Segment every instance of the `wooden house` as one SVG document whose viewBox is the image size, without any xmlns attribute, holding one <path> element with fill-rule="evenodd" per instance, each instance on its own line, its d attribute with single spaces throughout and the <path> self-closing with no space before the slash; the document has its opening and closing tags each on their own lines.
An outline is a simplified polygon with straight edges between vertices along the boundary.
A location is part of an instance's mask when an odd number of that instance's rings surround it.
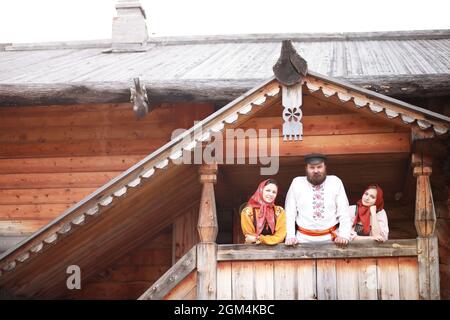
<svg viewBox="0 0 450 320">
<path fill-rule="evenodd" d="M 450 32 L 442 31 L 395 34 L 299 35 L 166 39 L 149 39 L 142 33 L 125 40 L 118 25 L 112 41 L 91 43 L 28 45 L 0 45 L 0 251 L 0 293 L 5 298 L 124 299 L 430 299 L 449 298 L 449 262 L 448 159 L 450 64 L 448 60 Z M 260 182 L 262 165 L 254 148 L 261 140 L 279 148 L 279 169 L 274 176 L 281 184 L 280 205 L 293 178 L 304 174 L 303 155 L 314 151 L 329 155 L 328 172 L 342 178 L 350 201 L 355 202 L 366 185 L 375 181 L 383 186 L 391 231 L 388 243 L 365 245 L 350 244 L 345 250 L 332 245 L 289 247 L 282 245 L 271 247 L 242 245 L 238 210 Z M 301 91 L 303 140 L 283 140 L 283 90 L 289 88 L 271 75 L 283 38 L 291 38 L 311 70 L 294 90 Z M 213 164 L 177 164 L 179 159 L 207 151 L 211 135 L 224 133 L 227 129 L 266 130 L 275 135 L 223 138 L 223 147 L 244 142 L 244 158 L 233 155 Z M 130 97 L 131 78 L 139 77 L 146 87 L 150 113 L 136 121 Z M 70 265 L 81 269 L 81 289 L 68 287 Z M 143 10 L 136 4 L 136 19 L 142 19 Z M 174 136 L 178 128 L 189 129 Z"/>
</svg>

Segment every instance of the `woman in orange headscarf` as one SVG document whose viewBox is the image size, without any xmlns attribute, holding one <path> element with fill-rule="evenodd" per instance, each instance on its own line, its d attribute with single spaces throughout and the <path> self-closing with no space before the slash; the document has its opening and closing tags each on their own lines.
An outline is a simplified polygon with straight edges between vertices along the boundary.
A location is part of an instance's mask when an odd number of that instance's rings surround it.
<svg viewBox="0 0 450 320">
<path fill-rule="evenodd" d="M 278 191 L 278 186 L 276 181 L 272 179 L 267 179 L 259 184 L 257 191 L 253 195 L 248 202 L 246 207 L 241 211 L 241 225 L 243 233 L 245 236 L 245 243 L 251 243 L 273 245 L 283 242 L 286 235 L 286 216 L 283 208 L 275 205 L 275 201 Z"/>
<path fill-rule="evenodd" d="M 388 234 L 389 232 L 387 216 L 384 209 L 383 190 L 377 185 L 370 185 L 364 192 L 361 199 L 358 201 L 356 206 L 350 206 L 350 213 L 353 220 L 353 227 L 351 235 L 351 240 L 374 240 L 380 242 L 388 241 Z"/>
</svg>

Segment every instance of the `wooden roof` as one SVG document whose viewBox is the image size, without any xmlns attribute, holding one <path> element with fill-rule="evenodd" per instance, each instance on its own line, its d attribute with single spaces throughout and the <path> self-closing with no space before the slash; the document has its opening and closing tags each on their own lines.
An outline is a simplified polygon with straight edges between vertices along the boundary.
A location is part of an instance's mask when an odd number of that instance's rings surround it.
<svg viewBox="0 0 450 320">
<path fill-rule="evenodd" d="M 450 91 L 450 30 L 425 31 L 370 33 L 312 34 L 247 35 L 165 38 L 153 38 L 148 42 L 144 52 L 120 53 L 106 53 L 111 46 L 111 41 L 35 44 L 0 44 L 0 105 L 18 105 L 111 102 L 129 102 L 129 90 L 133 78 L 139 76 L 147 86 L 149 97 L 158 100 L 230 101 L 271 76 L 273 63 L 277 60 L 281 39 L 292 39 L 298 51 L 308 62 L 310 69 L 385 94 L 400 96 L 437 96 L 448 95 Z"/>
<path fill-rule="evenodd" d="M 114 260 L 144 238 L 169 224 L 189 201 L 199 198 L 201 190 L 197 174 L 192 165 L 175 165 L 171 161 L 182 156 L 184 152 L 190 152 L 197 144 L 207 140 L 212 132 L 222 131 L 225 126 L 237 127 L 263 110 L 281 101 L 280 83 L 272 78 L 259 86 L 249 91 L 206 118 L 109 182 L 65 212 L 60 216 L 19 244 L 0 255 L 0 286 L 13 286 L 16 293 L 32 296 L 46 293 L 46 297 L 59 296 L 66 275 L 61 270 L 71 264 L 82 265 L 84 276 L 88 276 Z M 358 88 L 334 79 L 310 72 L 305 79 L 303 89 L 316 96 L 348 104 L 357 110 L 380 117 L 386 121 L 396 121 L 425 130 L 431 130 L 437 135 L 446 134 L 450 128 L 450 118 L 364 89 Z M 191 137 L 189 142 L 185 137 Z"/>
</svg>

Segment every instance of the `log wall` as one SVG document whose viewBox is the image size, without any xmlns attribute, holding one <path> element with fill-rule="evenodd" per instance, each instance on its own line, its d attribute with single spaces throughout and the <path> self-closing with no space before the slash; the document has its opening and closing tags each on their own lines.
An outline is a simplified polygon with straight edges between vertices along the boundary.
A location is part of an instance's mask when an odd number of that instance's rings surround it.
<svg viewBox="0 0 450 320">
<path fill-rule="evenodd" d="M 191 127 L 195 120 L 201 120 L 215 110 L 211 104 L 199 104 L 179 103 L 177 104 L 163 104 L 142 119 L 136 121 L 130 104 L 114 104 L 26 107 L 6 107 L 0 109 L 0 252 L 5 250 L 25 236 L 35 231 L 59 215 L 71 206 L 170 140 L 173 129 Z"/>
</svg>

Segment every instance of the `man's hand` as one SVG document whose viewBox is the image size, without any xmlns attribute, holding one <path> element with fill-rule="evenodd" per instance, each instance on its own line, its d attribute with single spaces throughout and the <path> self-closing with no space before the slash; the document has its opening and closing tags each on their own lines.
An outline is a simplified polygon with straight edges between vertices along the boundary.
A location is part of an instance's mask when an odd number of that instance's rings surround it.
<svg viewBox="0 0 450 320">
<path fill-rule="evenodd" d="M 292 237 L 294 238 L 288 238 L 285 240 L 285 244 L 288 245 L 294 245 L 298 244 L 298 241 L 296 237 Z"/>
<path fill-rule="evenodd" d="M 344 247 L 347 246 L 347 245 L 349 241 L 347 239 L 337 236 L 334 241 L 336 245 Z"/>
</svg>

